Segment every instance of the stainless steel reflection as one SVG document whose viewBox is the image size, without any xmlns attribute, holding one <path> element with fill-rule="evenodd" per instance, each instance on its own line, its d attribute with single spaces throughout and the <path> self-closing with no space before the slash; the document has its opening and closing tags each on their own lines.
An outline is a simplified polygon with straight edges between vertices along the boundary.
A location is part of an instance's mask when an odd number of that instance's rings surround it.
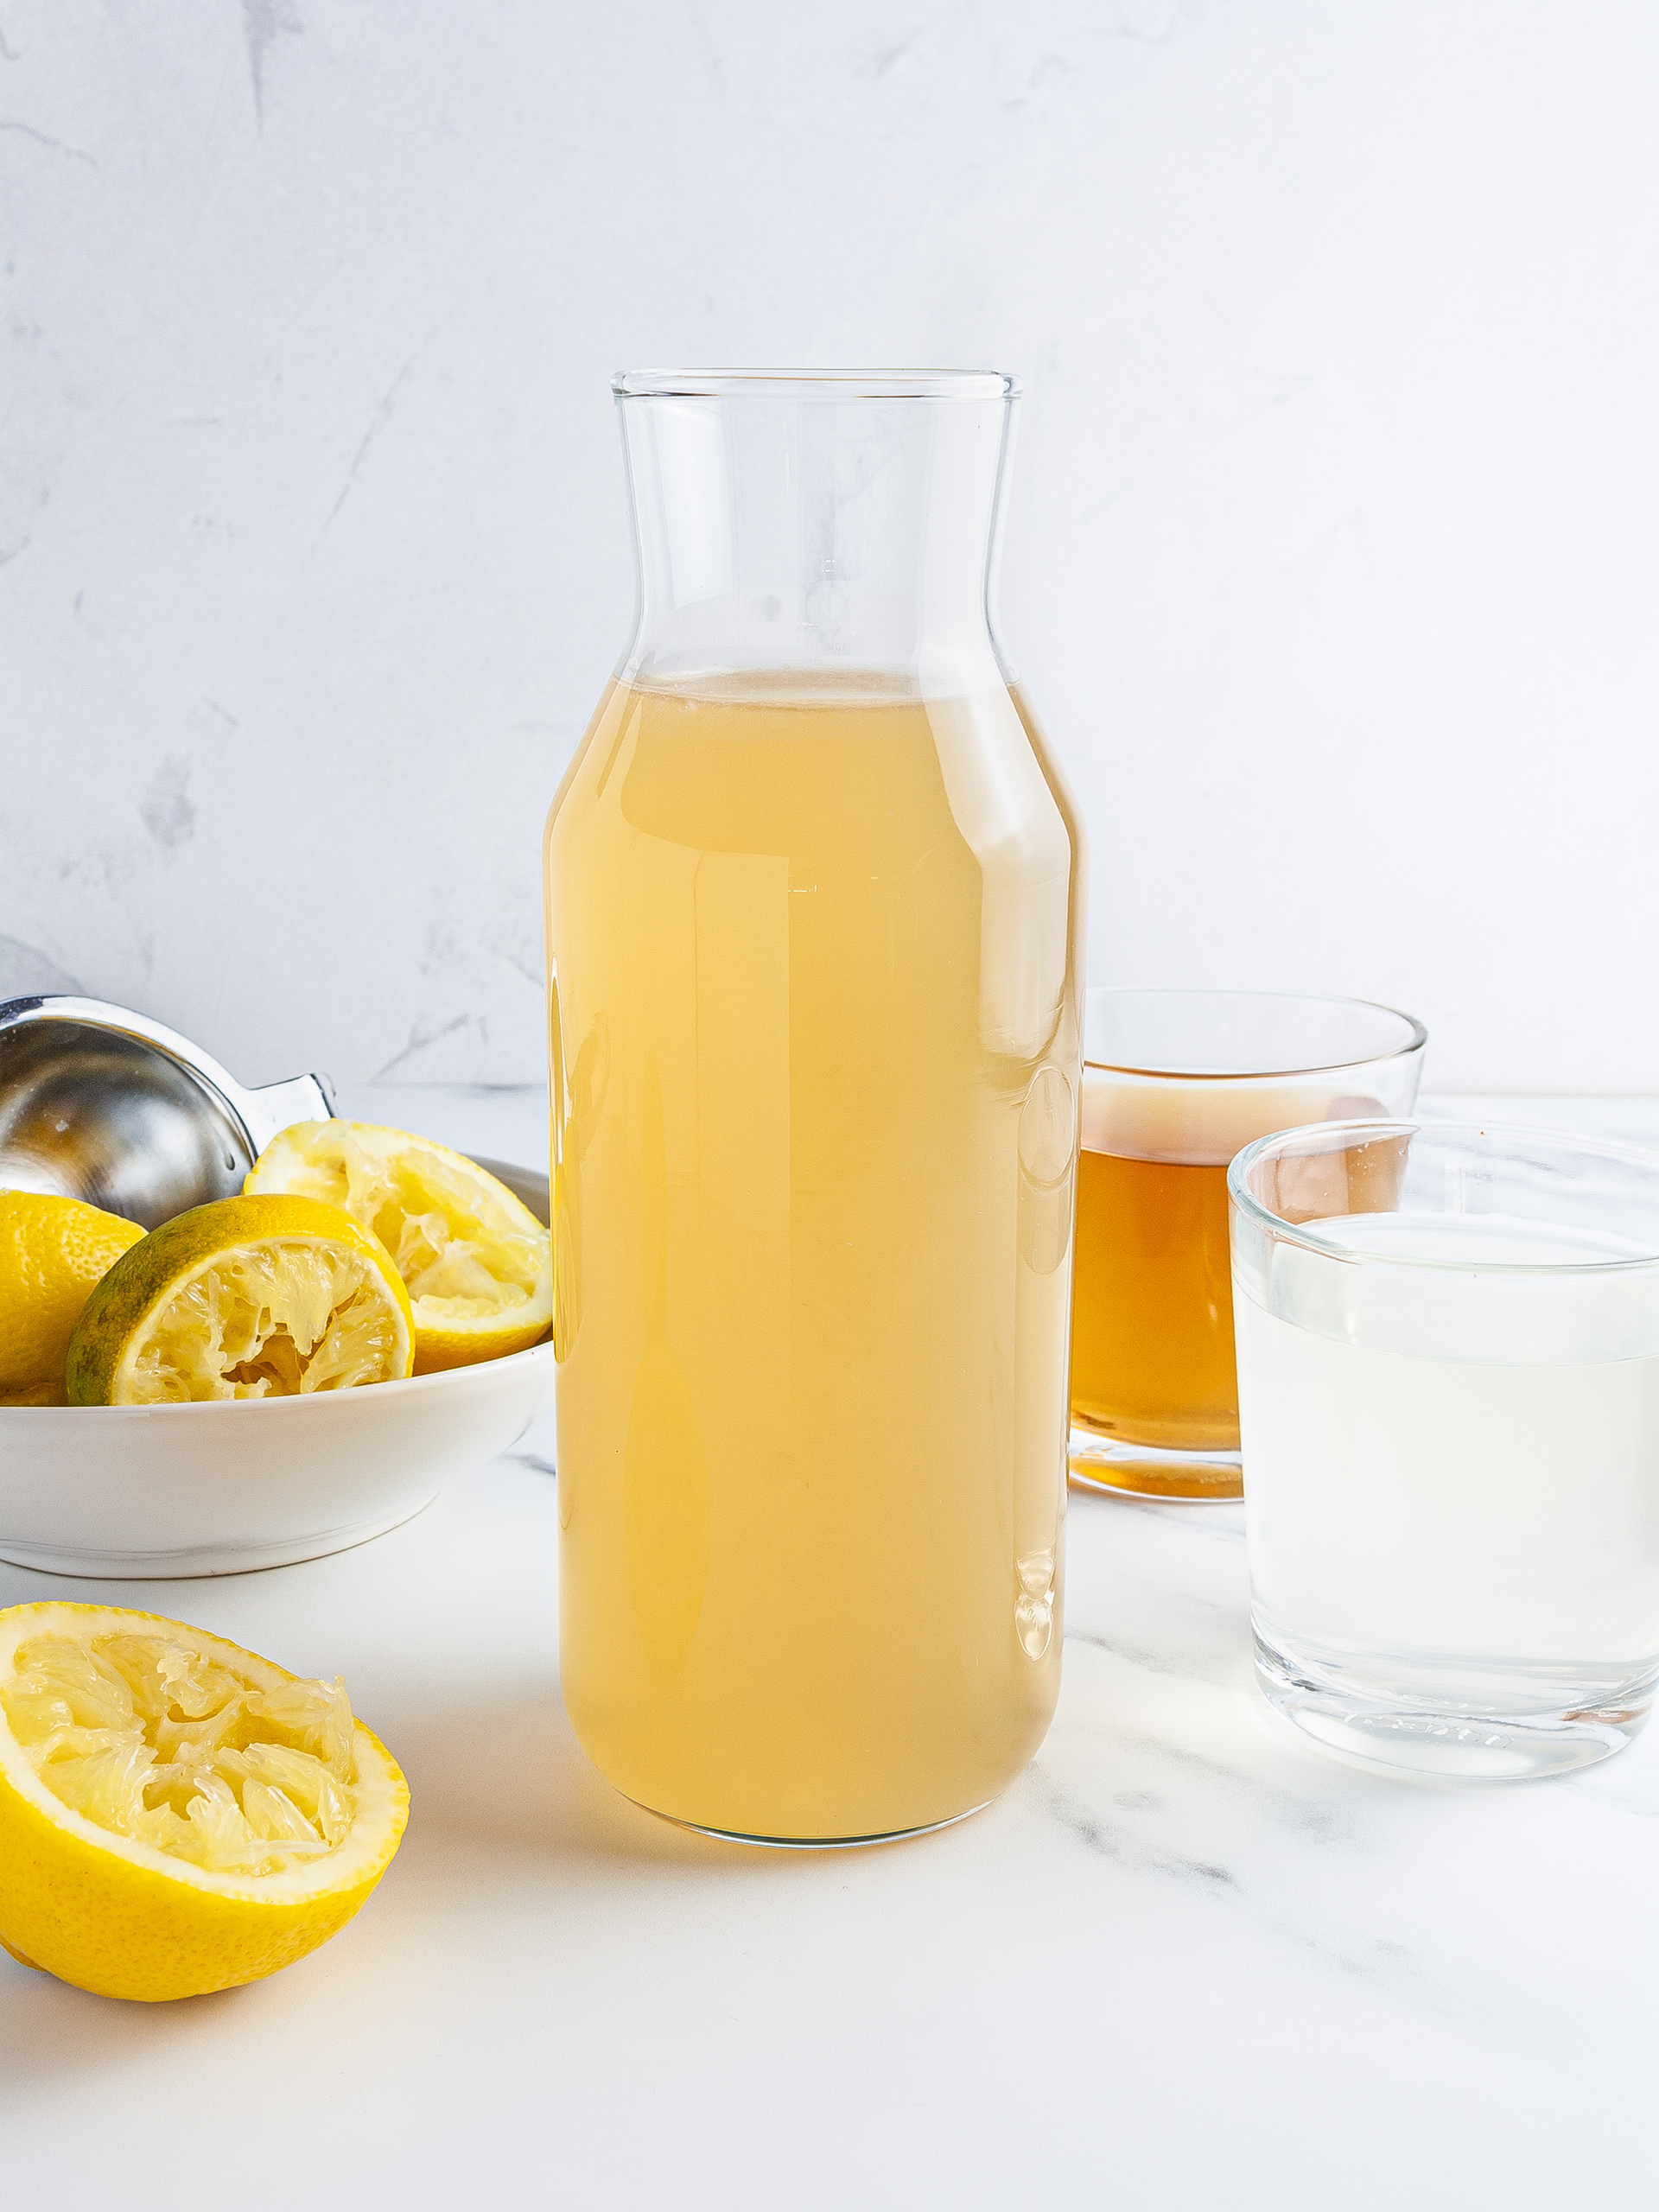
<svg viewBox="0 0 1659 2212">
<path fill-rule="evenodd" d="M 235 1193 L 263 1145 L 290 1122 L 332 1116 L 334 1104 L 327 1078 L 313 1073 L 261 1089 L 245 1089 L 193 1042 L 125 1007 L 74 996 L 38 996 L 0 1003 L 0 1186 L 75 1197 L 151 1228 L 189 1207 Z"/>
</svg>

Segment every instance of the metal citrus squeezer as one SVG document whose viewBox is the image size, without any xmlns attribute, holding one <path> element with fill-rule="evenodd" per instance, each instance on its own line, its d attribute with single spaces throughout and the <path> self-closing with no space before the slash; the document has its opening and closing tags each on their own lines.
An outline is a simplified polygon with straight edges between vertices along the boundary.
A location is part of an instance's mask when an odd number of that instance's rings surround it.
<svg viewBox="0 0 1659 2212">
<path fill-rule="evenodd" d="M 314 1073 L 259 1089 L 246 1089 L 191 1040 L 129 1008 L 75 995 L 24 996 L 0 1005 L 0 1186 L 73 1197 L 151 1228 L 190 1207 L 237 1193 L 264 1144 L 294 1122 L 330 1117 L 335 1106 L 327 1078 Z"/>
<path fill-rule="evenodd" d="M 327 1118 L 337 1110 L 329 1079 L 314 1072 L 259 1088 L 245 1088 L 200 1046 L 129 1007 L 79 996 L 44 995 L 0 1002 L 0 1187 L 75 1198 L 151 1229 L 190 1207 L 236 1194 L 261 1150 L 278 1132 L 296 1122 Z M 550 1217 L 547 1176 L 514 1164 L 480 1157 L 477 1162 L 508 1186 L 544 1224 Z"/>
</svg>

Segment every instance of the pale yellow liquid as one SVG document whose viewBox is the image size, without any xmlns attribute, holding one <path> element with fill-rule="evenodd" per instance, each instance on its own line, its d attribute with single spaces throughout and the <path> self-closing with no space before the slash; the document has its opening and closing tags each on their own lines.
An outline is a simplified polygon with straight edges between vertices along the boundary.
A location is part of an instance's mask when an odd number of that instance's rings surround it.
<svg viewBox="0 0 1659 2212">
<path fill-rule="evenodd" d="M 867 679 L 817 690 L 794 683 L 684 693 L 615 687 L 605 699 L 549 818 L 547 866 L 553 1058 L 563 1684 L 573 1726 L 600 1769 L 628 1796 L 670 1816 L 734 1834 L 810 1840 L 889 1834 L 945 1821 L 994 1796 L 1041 1742 L 1058 1691 L 1073 1103 L 1077 1084 L 1076 830 L 1064 798 L 1007 692 L 925 705 Z"/>
</svg>

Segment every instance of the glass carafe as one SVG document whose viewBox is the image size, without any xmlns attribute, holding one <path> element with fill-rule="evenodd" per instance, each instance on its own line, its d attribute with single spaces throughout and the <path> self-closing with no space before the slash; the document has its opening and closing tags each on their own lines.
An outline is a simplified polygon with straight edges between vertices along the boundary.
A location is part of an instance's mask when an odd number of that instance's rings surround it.
<svg viewBox="0 0 1659 2212">
<path fill-rule="evenodd" d="M 679 1822 L 756 1840 L 837 1842 L 925 1829 L 982 1806 L 1020 1771 L 1045 1735 L 1059 1685 L 1071 1217 L 1079 1090 L 1083 842 L 1076 812 L 997 643 L 992 607 L 1016 384 L 998 374 L 717 372 L 620 376 L 615 385 L 639 564 L 636 632 L 556 797 L 546 830 L 563 1697 L 577 1735 L 601 1770 L 632 1799 Z"/>
</svg>

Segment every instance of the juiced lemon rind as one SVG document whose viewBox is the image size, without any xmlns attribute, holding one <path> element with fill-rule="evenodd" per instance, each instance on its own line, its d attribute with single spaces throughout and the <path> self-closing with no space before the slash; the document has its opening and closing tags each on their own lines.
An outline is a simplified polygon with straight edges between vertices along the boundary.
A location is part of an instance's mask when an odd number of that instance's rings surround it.
<svg viewBox="0 0 1659 2212">
<path fill-rule="evenodd" d="M 144 1235 L 141 1225 L 67 1196 L 0 1190 L 0 1406 L 66 1404 L 65 1368 L 68 1342 L 88 1295 L 118 1258 Z"/>
<path fill-rule="evenodd" d="M 338 1931 L 360 1908 L 397 1850 L 407 1820 L 408 1791 L 401 1772 L 378 1738 L 359 1719 L 353 1726 L 355 1815 L 350 1832 L 325 1856 L 264 1877 L 218 1872 L 100 1826 L 54 1797 L 5 1723 L 0 1728 L 0 1939 L 18 1959 L 92 1993 L 142 2001 L 162 2001 L 252 1982 L 305 1955 Z M 0 1682 L 12 1678 L 19 1645 L 32 1637 L 165 1633 L 270 1691 L 297 1685 L 302 1678 L 226 1640 L 149 1612 L 53 1601 L 0 1611 Z"/>
<path fill-rule="evenodd" d="M 550 1234 L 507 1187 L 468 1157 L 424 1137 L 389 1127 L 338 1120 L 296 1123 L 268 1143 L 244 1184 L 245 1192 L 297 1192 L 344 1209 L 389 1249 L 409 1292 L 416 1331 L 414 1372 L 419 1376 L 506 1356 L 540 1343 L 553 1320 Z M 457 1277 L 471 1279 L 468 1295 L 438 1287 Z"/>
<path fill-rule="evenodd" d="M 186 1390 L 140 1388 L 139 1370 L 172 1313 L 190 1290 L 239 1255 L 279 1254 L 283 1247 L 309 1249 L 315 1255 L 337 1254 L 373 1287 L 376 1303 L 391 1330 L 380 1374 L 364 1376 L 365 1381 L 398 1379 L 411 1372 L 415 1343 L 414 1320 L 401 1280 L 384 1248 L 342 1210 L 300 1196 L 244 1196 L 213 1202 L 172 1218 L 123 1255 L 92 1293 L 70 1340 L 67 1373 L 68 1402 L 79 1405 L 122 1404 L 265 1394 L 264 1386 L 221 1387 L 228 1376 L 202 1376 L 202 1387 Z"/>
</svg>

